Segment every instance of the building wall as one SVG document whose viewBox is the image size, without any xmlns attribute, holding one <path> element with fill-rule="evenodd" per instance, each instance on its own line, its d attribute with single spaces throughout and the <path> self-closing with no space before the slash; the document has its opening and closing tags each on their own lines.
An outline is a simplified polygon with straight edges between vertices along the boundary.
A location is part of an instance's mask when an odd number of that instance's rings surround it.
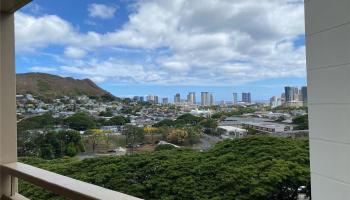
<svg viewBox="0 0 350 200">
<path fill-rule="evenodd" d="M 17 159 L 17 130 L 16 119 L 16 99 L 15 66 L 14 53 L 15 55 L 14 46 L 14 16 L 13 14 L 1 12 L 0 15 L 0 164 L 15 162 Z M 10 176 L 5 176 L 0 172 L 0 197 L 4 194 L 9 195 L 11 191 L 10 185 L 11 181 Z"/>
<path fill-rule="evenodd" d="M 312 195 L 314 200 L 343 200 L 350 199 L 350 131 L 348 125 L 350 121 L 350 0 L 305 0 L 306 35 L 307 53 L 308 91 L 308 99 L 310 123 L 310 148 L 312 180 Z"/>
</svg>

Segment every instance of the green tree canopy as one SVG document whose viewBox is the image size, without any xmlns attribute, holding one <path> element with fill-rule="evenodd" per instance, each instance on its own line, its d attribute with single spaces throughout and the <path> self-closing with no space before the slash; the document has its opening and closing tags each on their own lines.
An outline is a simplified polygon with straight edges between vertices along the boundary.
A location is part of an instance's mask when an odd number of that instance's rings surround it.
<svg viewBox="0 0 350 200">
<path fill-rule="evenodd" d="M 27 130 L 40 129 L 51 128 L 59 122 L 60 121 L 54 118 L 53 117 L 51 113 L 45 113 L 45 114 L 37 116 L 32 117 L 30 118 L 24 119 L 18 123 L 17 128 L 18 126 L 18 132 L 22 132 Z"/>
<path fill-rule="evenodd" d="M 81 113 L 76 113 L 73 115 L 69 117 L 64 120 L 64 123 L 69 126 L 69 128 L 80 131 L 84 131 L 95 127 L 96 126 L 96 122 L 95 121 L 91 116 L 86 113 L 80 112 Z"/>
<path fill-rule="evenodd" d="M 308 115 L 303 115 L 301 116 L 295 117 L 293 120 L 293 124 L 295 124 L 298 126 L 294 127 L 295 130 L 308 130 L 309 128 L 308 119 Z"/>
<path fill-rule="evenodd" d="M 310 188 L 309 151 L 307 140 L 299 140 L 266 136 L 255 136 L 242 139 L 232 140 L 226 140 L 217 144 L 210 150 L 206 152 L 200 152 L 184 149 L 177 149 L 137 154 L 131 156 L 111 157 L 101 157 L 79 161 L 69 160 L 47 161 L 25 158 L 20 161 L 57 172 L 61 174 L 145 199 L 170 199 L 175 200 L 192 199 L 199 200 L 203 199 L 238 200 L 297 200 L 299 186 L 307 186 L 308 192 Z M 20 193 L 30 198 L 39 199 L 48 199 L 48 192 L 27 184 L 20 186 Z"/>
<path fill-rule="evenodd" d="M 117 116 L 113 117 L 104 123 L 104 125 L 110 125 L 108 126 L 115 125 L 124 125 L 128 123 L 130 123 L 130 119 L 122 116 Z"/>
</svg>

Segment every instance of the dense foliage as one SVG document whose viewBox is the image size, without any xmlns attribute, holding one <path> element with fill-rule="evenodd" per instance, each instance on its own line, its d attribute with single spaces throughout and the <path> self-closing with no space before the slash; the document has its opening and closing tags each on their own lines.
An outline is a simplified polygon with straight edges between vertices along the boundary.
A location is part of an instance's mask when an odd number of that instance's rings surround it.
<svg viewBox="0 0 350 200">
<path fill-rule="evenodd" d="M 264 136 L 255 136 L 236 140 L 227 140 L 219 143 L 208 152 L 198 152 L 190 150 L 178 149 L 156 151 L 151 153 L 143 153 L 130 156 L 93 158 L 80 161 L 71 159 L 47 161 L 33 158 L 22 158 L 21 161 L 68 176 L 145 199 L 162 199 L 167 200 L 200 199 L 223 200 L 227 199 L 246 200 L 296 200 L 298 188 L 305 185 L 309 189 L 310 181 L 308 141 Z M 21 182 L 20 187 L 20 193 L 32 199 L 59 199 L 48 192 L 25 183 Z"/>
<path fill-rule="evenodd" d="M 18 140 L 18 156 L 38 156 L 45 159 L 50 159 L 59 158 L 65 156 L 75 156 L 76 154 L 85 150 L 84 146 L 81 140 L 81 136 L 80 136 L 79 132 L 73 131 L 59 131 L 61 132 L 50 131 L 50 132 L 39 134 L 33 134 L 27 133 L 22 135 Z"/>
<path fill-rule="evenodd" d="M 69 128 L 80 131 L 84 131 L 96 127 L 96 123 L 94 119 L 89 115 L 86 113 L 80 112 L 82 113 L 76 113 L 73 115 L 65 119 L 64 122 Z"/>
<path fill-rule="evenodd" d="M 246 107 L 237 107 L 232 111 L 227 112 L 225 111 L 217 112 L 212 115 L 211 118 L 216 119 L 222 119 L 227 117 L 238 116 L 239 116 L 246 113 L 252 113 L 256 111 L 254 108 Z"/>
<path fill-rule="evenodd" d="M 113 117 L 107 121 L 102 124 L 108 126 L 117 125 L 124 125 L 128 123 L 130 123 L 130 119 L 122 116 L 117 116 Z"/>
<path fill-rule="evenodd" d="M 309 128 L 308 119 L 308 115 L 304 115 L 296 117 L 293 119 L 293 123 L 297 125 L 297 126 L 293 128 L 296 130 L 308 130 Z"/>
<path fill-rule="evenodd" d="M 190 126 L 196 125 L 204 119 L 203 117 L 194 116 L 194 115 L 188 113 L 180 116 L 175 120 L 166 119 L 161 121 L 154 125 L 156 127 L 168 126 L 169 127 L 182 127 L 188 125 L 192 125 Z"/>
<path fill-rule="evenodd" d="M 54 118 L 53 118 L 51 113 L 47 113 L 42 115 L 36 116 L 29 118 L 24 119 L 19 122 L 17 128 L 18 128 L 18 132 L 20 133 L 27 130 L 40 129 L 51 128 L 55 125 L 59 123 L 59 120 Z"/>
</svg>

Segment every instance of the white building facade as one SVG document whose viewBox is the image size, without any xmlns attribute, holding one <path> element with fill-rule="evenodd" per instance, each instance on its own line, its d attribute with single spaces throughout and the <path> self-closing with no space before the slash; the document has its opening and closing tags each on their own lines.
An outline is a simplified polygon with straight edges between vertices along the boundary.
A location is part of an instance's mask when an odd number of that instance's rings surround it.
<svg viewBox="0 0 350 200">
<path fill-rule="evenodd" d="M 307 65 L 308 83 L 308 100 L 310 131 L 311 180 L 312 186 L 312 199 L 317 200 L 350 200 L 350 132 L 348 126 L 350 119 L 350 0 L 305 0 L 306 38 Z"/>
</svg>

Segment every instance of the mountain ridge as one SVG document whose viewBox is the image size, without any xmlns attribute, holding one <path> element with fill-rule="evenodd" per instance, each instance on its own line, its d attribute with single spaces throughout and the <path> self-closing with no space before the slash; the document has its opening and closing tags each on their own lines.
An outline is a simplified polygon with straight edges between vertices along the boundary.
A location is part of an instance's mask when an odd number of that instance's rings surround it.
<svg viewBox="0 0 350 200">
<path fill-rule="evenodd" d="M 92 80 L 88 79 L 77 79 L 70 77 L 62 77 L 57 75 L 45 73 L 32 72 L 30 73 L 19 73 L 16 75 L 17 81 L 16 86 L 17 94 L 25 94 L 29 93 L 36 96 L 40 96 L 46 98 L 54 98 L 62 96 L 75 96 L 82 95 L 95 96 L 97 97 L 107 95 L 114 96 L 105 90 L 96 85 Z"/>
</svg>

